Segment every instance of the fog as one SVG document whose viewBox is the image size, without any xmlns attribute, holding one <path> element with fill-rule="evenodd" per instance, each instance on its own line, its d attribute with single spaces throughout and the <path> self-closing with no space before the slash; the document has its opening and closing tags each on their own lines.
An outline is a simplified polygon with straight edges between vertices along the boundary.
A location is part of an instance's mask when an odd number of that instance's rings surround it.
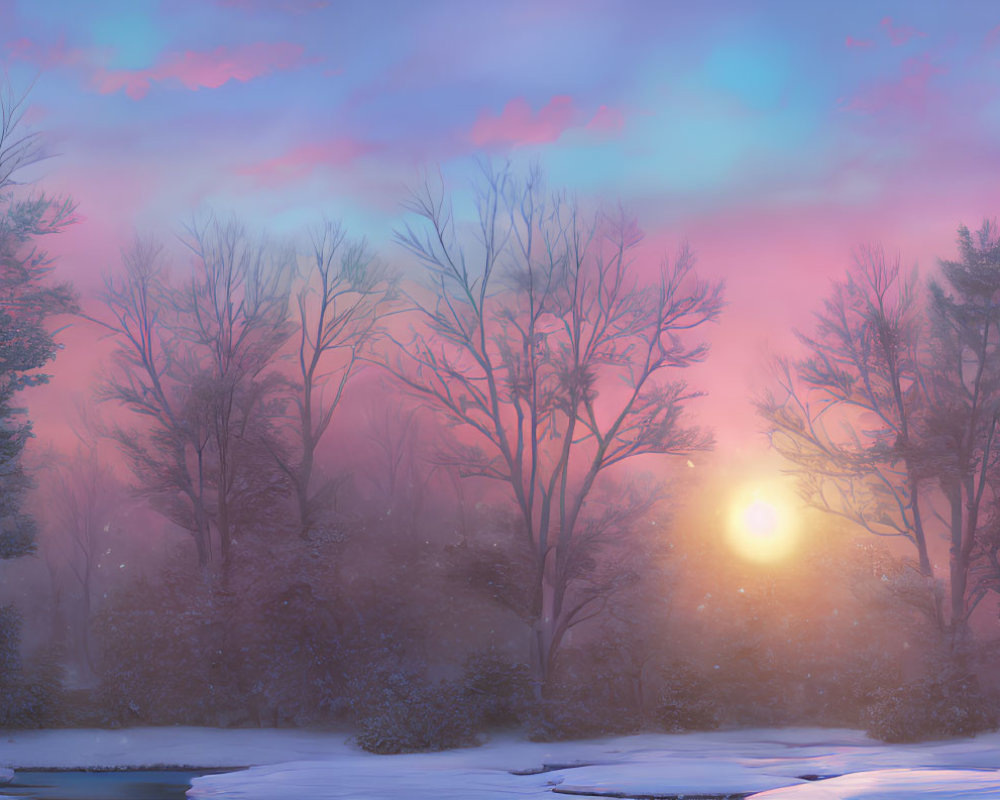
<svg viewBox="0 0 1000 800">
<path fill-rule="evenodd" d="M 960 306 L 932 280 L 926 294 L 879 250 L 867 250 L 820 306 L 817 325 L 799 341 L 813 355 L 772 362 L 772 388 L 757 397 L 761 432 L 770 436 L 772 452 L 744 462 L 717 450 L 699 407 L 700 392 L 680 379 L 687 367 L 710 359 L 711 326 L 725 311 L 723 284 L 701 279 L 686 248 L 652 268 L 636 268 L 641 232 L 630 219 L 599 210 L 590 214 L 548 190 L 539 172 L 484 165 L 478 179 L 479 224 L 457 223 L 428 183 L 399 232 L 397 250 L 416 258 L 402 271 L 335 221 L 319 222 L 296 240 L 269 237 L 231 217 L 205 216 L 183 227 L 170 245 L 136 238 L 98 292 L 83 296 L 54 335 L 92 337 L 98 352 L 62 438 L 29 440 L 17 462 L 31 481 L 22 503 L 37 529 L 27 554 L 3 564 L 12 687 L 7 724 L 73 725 L 352 726 L 363 748 L 391 752 L 466 744 L 477 730 L 517 726 L 542 737 L 743 725 L 817 724 L 864 727 L 889 739 L 924 735 L 943 722 L 911 710 L 938 692 L 969 709 L 954 725 L 962 732 L 990 724 L 989 710 L 975 706 L 997 680 L 989 653 L 996 636 L 992 567 L 993 429 L 978 411 L 993 390 L 994 322 L 982 317 L 983 349 L 967 348 L 960 374 L 949 379 L 950 329 L 938 325 Z M 966 247 L 964 259 L 994 258 L 994 230 L 987 224 Z M 943 275 L 974 309 L 983 289 L 964 285 L 961 264 Z M 953 501 L 982 508 L 983 523 L 945 514 Z M 942 547 L 948 537 L 975 537 L 967 551 Z M 948 425 L 966 425 L 964 439 L 941 438 Z M 955 460 L 977 454 L 956 483 Z"/>
</svg>

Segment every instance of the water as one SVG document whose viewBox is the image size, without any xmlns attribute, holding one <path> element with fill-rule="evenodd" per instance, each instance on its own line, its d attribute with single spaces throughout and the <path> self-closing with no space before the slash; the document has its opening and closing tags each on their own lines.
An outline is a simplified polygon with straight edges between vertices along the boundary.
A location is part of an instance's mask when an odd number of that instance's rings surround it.
<svg viewBox="0 0 1000 800">
<path fill-rule="evenodd" d="M 33 800 L 184 800 L 186 791 L 190 786 L 191 779 L 206 772 L 171 771 L 134 771 L 100 772 L 64 771 L 15 772 L 13 782 L 0 785 L 0 798 L 29 798 Z"/>
</svg>

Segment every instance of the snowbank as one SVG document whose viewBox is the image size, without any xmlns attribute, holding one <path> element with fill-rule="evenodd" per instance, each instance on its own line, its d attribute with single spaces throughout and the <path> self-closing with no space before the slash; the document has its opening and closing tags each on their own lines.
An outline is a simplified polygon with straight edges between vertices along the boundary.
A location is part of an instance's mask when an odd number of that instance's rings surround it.
<svg viewBox="0 0 1000 800">
<path fill-rule="evenodd" d="M 560 794 L 579 795 L 601 795 L 611 797 L 639 797 L 668 794 L 715 794 L 722 795 L 758 792 L 780 786 L 805 783 L 801 780 L 760 771 L 747 764 L 719 762 L 709 764 L 681 758 L 665 757 L 656 763 L 631 763 L 607 766 L 592 766 L 563 771 L 547 776 L 553 783 L 558 782 L 553 789 Z"/>
<path fill-rule="evenodd" d="M 513 797 L 547 797 L 554 800 L 567 795 L 632 796 L 739 793 L 801 783 L 798 779 L 756 773 L 738 764 L 713 763 L 708 771 L 704 765 L 674 760 L 659 765 L 626 763 L 576 768 L 518 776 L 502 769 L 465 768 L 440 764 L 430 755 L 400 761 L 398 756 L 388 763 L 362 759 L 321 763 L 303 762 L 256 768 L 240 773 L 196 778 L 188 795 L 193 798 L 240 798 L 244 800 L 280 800 L 284 798 L 336 800 L 490 800 Z"/>
<path fill-rule="evenodd" d="M 672 796 L 761 792 L 757 797 L 796 800 L 898 800 L 905 798 L 1000 798 L 1000 747 L 1000 734 L 973 739 L 905 745 L 884 745 L 854 731 L 813 729 L 735 731 L 676 735 L 646 735 L 599 740 L 538 744 L 514 740 L 495 740 L 478 749 L 386 757 L 345 750 L 329 761 L 286 764 L 194 779 L 190 798 L 239 798 L 243 800 L 333 800 L 337 799 L 376 800 L 405 797 L 409 800 L 493 800 L 512 797 L 619 796 Z M 835 776 L 858 773 L 811 782 L 800 776 Z M 534 770 L 535 774 L 510 774 Z"/>
<path fill-rule="evenodd" d="M 543 744 L 497 739 L 478 749 L 389 757 L 382 757 L 346 750 L 327 762 L 286 764 L 194 779 L 191 798 L 240 798 L 244 800 L 338 799 L 377 800 L 405 797 L 409 800 L 493 800 L 506 797 L 577 796 L 671 796 L 761 792 L 760 797 L 775 796 L 806 800 L 884 800 L 907 797 L 1000 797 L 997 773 L 972 772 L 970 768 L 1000 768 L 1000 735 L 989 735 L 977 739 L 895 746 L 878 743 L 855 731 L 812 729 L 784 729 L 622 737 L 611 739 Z M 810 782 L 801 776 L 834 776 L 866 770 L 862 776 Z"/>
<path fill-rule="evenodd" d="M 860 772 L 810 784 L 777 789 L 752 796 L 757 800 L 894 800 L 927 799 L 952 800 L 979 798 L 994 800 L 1000 796 L 1000 771 L 895 769 Z"/>
</svg>

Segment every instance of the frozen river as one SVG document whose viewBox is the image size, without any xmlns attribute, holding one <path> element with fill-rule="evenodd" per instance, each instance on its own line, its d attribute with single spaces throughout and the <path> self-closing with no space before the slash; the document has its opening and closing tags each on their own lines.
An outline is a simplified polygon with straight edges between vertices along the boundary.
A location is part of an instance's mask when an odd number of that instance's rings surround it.
<svg viewBox="0 0 1000 800">
<path fill-rule="evenodd" d="M 11 782 L 0 785 L 0 798 L 30 798 L 34 800 L 184 800 L 193 778 L 203 774 L 198 772 L 175 770 L 154 771 L 123 771 L 101 772 L 61 771 L 18 771 Z"/>
</svg>

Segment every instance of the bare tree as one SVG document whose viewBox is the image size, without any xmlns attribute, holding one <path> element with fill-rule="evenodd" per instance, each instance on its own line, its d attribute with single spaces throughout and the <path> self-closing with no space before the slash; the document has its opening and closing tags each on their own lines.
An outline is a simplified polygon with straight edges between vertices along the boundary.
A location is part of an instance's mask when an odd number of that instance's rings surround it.
<svg viewBox="0 0 1000 800">
<path fill-rule="evenodd" d="M 441 481 L 446 479 L 428 451 L 427 441 L 435 436 L 421 422 L 420 408 L 406 403 L 406 397 L 396 399 L 382 407 L 369 407 L 366 412 L 366 439 L 370 444 L 371 459 L 366 471 L 381 511 L 390 518 L 392 528 L 416 532 L 436 478 Z M 391 385 L 383 384 L 387 396 L 391 396 Z"/>
<path fill-rule="evenodd" d="M 398 242 L 421 261 L 430 279 L 430 297 L 412 299 L 423 324 L 406 341 L 396 338 L 396 356 L 386 364 L 407 390 L 447 416 L 456 432 L 439 460 L 455 464 L 466 475 L 495 479 L 507 485 L 518 508 L 517 547 L 531 555 L 530 577 L 524 587 L 534 670 L 540 687 L 548 681 L 560 645 L 569 629 L 600 614 L 619 577 L 599 570 L 604 545 L 620 532 L 616 513 L 584 507 L 600 477 L 613 466 L 641 454 L 681 454 L 710 447 L 709 435 L 681 424 L 681 409 L 694 394 L 682 383 L 662 380 L 669 373 L 705 358 L 705 344 L 685 345 L 681 335 L 717 318 L 722 308 L 721 287 L 695 279 L 691 252 L 683 250 L 673 265 L 666 265 L 642 282 L 642 268 L 630 260 L 641 234 L 623 217 L 596 215 L 590 220 L 562 197 L 547 197 L 537 171 L 520 184 L 508 169 L 486 170 L 479 194 L 475 245 L 466 242 L 444 197 L 427 186 L 408 204 L 422 224 L 397 233 Z"/>
<path fill-rule="evenodd" d="M 43 138 L 40 132 L 26 129 L 23 119 L 27 106 L 29 93 L 17 94 L 12 86 L 5 82 L 0 89 L 0 190 L 7 191 L 9 187 L 18 185 L 14 176 L 17 171 L 45 159 L 47 155 Z"/>
<path fill-rule="evenodd" d="M 916 451 L 916 421 L 922 407 L 919 345 L 922 327 L 915 275 L 901 277 L 898 257 L 890 260 L 879 245 L 858 250 L 854 268 L 837 284 L 817 315 L 814 334 L 797 334 L 809 355 L 794 362 L 780 358 L 776 363 L 777 392 L 770 391 L 758 405 L 773 447 L 795 465 L 805 500 L 820 509 L 846 518 L 876 535 L 905 537 L 915 548 L 920 573 L 928 578 L 933 575 L 920 500 L 920 461 Z"/>
<path fill-rule="evenodd" d="M 104 323 L 118 340 L 112 369 L 102 382 L 101 397 L 119 402 L 145 420 L 139 427 L 116 426 L 111 433 L 128 459 L 140 491 L 152 497 L 158 510 L 193 534 L 202 566 L 212 559 L 212 528 L 216 530 L 223 563 L 228 559 L 236 525 L 248 521 L 250 503 L 266 508 L 283 489 L 281 480 L 270 472 L 271 454 L 275 448 L 272 420 L 279 412 L 276 396 L 283 383 L 273 364 L 291 331 L 287 322 L 290 254 L 252 237 L 236 222 L 223 223 L 213 218 L 202 225 L 190 226 L 185 244 L 194 256 L 191 277 L 178 287 L 171 286 L 161 270 L 159 247 L 139 242 L 124 256 L 125 276 L 108 280 L 104 298 L 111 320 Z"/>
<path fill-rule="evenodd" d="M 292 251 L 252 237 L 237 221 L 223 223 L 212 217 L 206 224 L 189 226 L 187 245 L 195 257 L 195 274 L 180 296 L 180 337 L 189 343 L 183 368 L 195 390 L 192 413 L 203 413 L 204 428 L 211 444 L 211 481 L 214 486 L 214 518 L 224 562 L 228 558 L 240 504 L 236 501 L 281 491 L 275 476 L 265 476 L 263 454 L 274 449 L 271 419 L 276 409 L 267 405 L 274 400 L 282 380 L 273 363 L 292 331 L 288 321 L 288 305 L 293 263 Z"/>
<path fill-rule="evenodd" d="M 315 526 L 318 508 L 335 489 L 337 482 L 333 479 L 314 487 L 316 452 L 349 383 L 378 334 L 380 320 L 387 314 L 395 293 L 396 283 L 384 265 L 371 254 L 365 242 L 349 242 L 341 225 L 327 221 L 311 235 L 311 262 L 297 296 L 298 336 L 297 362 L 300 382 L 296 388 L 298 463 L 279 457 L 279 462 L 294 484 L 301 536 L 308 537 Z"/>
<path fill-rule="evenodd" d="M 205 565 L 211 560 L 211 541 L 206 500 L 205 452 L 209 437 L 184 415 L 185 396 L 176 371 L 176 339 L 173 333 L 176 311 L 171 302 L 172 289 L 163 276 L 161 248 L 149 241 L 138 240 L 123 255 L 124 274 L 120 278 L 107 277 L 103 299 L 110 318 L 103 323 L 117 339 L 110 370 L 102 378 L 98 394 L 101 399 L 119 402 L 143 420 L 141 426 L 114 425 L 109 432 L 126 458 L 136 481 L 136 490 L 150 498 L 155 509 L 193 535 L 200 564 Z"/>
</svg>

